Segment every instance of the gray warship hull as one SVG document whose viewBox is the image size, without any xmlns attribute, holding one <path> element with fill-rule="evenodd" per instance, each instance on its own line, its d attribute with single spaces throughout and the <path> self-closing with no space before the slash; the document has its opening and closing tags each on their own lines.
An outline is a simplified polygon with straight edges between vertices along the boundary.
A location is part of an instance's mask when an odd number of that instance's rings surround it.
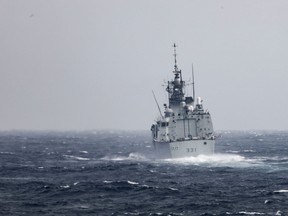
<svg viewBox="0 0 288 216">
<path fill-rule="evenodd" d="M 212 155 L 214 152 L 215 140 L 183 140 L 185 141 L 164 142 L 154 141 L 154 145 L 156 152 L 156 157 L 160 159 L 169 158 L 178 158 L 191 157 L 195 157 L 199 155 Z"/>
</svg>

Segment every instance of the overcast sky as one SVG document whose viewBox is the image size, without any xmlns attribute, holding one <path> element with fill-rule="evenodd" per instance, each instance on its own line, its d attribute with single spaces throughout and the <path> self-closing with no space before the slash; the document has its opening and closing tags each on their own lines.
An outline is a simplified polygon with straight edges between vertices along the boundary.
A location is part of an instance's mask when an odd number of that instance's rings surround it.
<svg viewBox="0 0 288 216">
<path fill-rule="evenodd" d="M 151 91 L 154 91 L 161 105 L 165 103 L 166 93 L 163 86 L 163 82 L 173 78 L 173 42 L 178 43 L 178 66 L 182 71 L 184 79 L 190 80 L 192 62 L 194 67 L 196 86 L 196 94 L 204 99 L 204 108 L 209 110 L 216 130 L 235 130 L 267 129 L 288 130 L 288 8 L 288 1 L 284 0 L 158 0 L 30 0 L 0 0 L 0 130 L 21 129 L 46 130 L 127 129 L 148 130 L 159 114 Z"/>
</svg>

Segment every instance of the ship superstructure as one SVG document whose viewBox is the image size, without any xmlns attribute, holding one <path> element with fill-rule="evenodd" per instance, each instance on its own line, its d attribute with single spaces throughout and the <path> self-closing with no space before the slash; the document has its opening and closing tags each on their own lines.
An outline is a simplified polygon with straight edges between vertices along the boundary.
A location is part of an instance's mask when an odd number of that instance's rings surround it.
<svg viewBox="0 0 288 216">
<path fill-rule="evenodd" d="M 178 69 L 177 62 L 176 46 L 174 43 L 174 57 L 175 61 L 174 68 L 174 79 L 167 82 L 166 90 L 168 93 L 169 103 L 164 105 L 164 115 L 161 114 L 161 118 L 151 127 L 152 135 L 157 157 L 160 158 L 176 158 L 194 156 L 202 154 L 213 154 L 214 152 L 215 137 L 213 131 L 213 127 L 211 117 L 209 112 L 203 109 L 202 99 L 199 97 L 195 101 L 194 75 L 192 72 L 192 78 L 193 96 L 185 96 L 185 82 L 182 78 L 182 72 Z"/>
</svg>

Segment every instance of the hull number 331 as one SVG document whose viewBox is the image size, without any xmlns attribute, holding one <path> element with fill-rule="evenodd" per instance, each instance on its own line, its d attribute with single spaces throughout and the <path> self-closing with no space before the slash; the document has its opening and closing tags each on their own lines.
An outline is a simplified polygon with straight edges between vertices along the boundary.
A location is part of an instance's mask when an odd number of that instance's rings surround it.
<svg viewBox="0 0 288 216">
<path fill-rule="evenodd" d="M 196 148 L 186 148 L 187 152 L 196 152 Z"/>
</svg>

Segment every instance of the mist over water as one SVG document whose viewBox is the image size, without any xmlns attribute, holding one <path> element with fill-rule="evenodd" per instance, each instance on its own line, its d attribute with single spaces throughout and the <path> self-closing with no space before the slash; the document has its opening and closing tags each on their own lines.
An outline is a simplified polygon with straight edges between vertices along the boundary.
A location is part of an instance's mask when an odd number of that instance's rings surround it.
<svg viewBox="0 0 288 216">
<path fill-rule="evenodd" d="M 150 134 L 147 132 L 92 131 L 88 132 L 67 132 L 63 133 L 45 132 L 0 132 L 0 159 L 1 163 L 0 176 L 0 215 L 7 215 L 153 215 L 288 215 L 288 209 L 288 175 L 288 132 L 254 132 L 221 132 L 222 136 L 216 143 L 216 154 L 211 156 L 201 155 L 195 157 L 176 159 L 159 159 L 155 158 Z"/>
</svg>

